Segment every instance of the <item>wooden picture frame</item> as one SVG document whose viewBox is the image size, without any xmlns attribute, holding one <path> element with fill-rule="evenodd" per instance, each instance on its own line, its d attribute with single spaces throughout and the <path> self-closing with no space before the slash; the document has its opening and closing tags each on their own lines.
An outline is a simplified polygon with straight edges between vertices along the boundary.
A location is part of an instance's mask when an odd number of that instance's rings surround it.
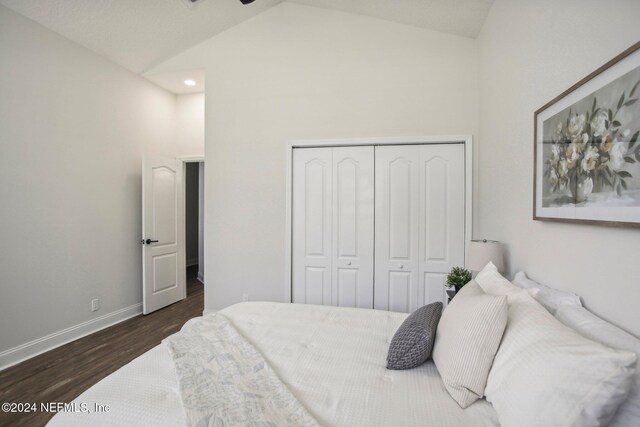
<svg viewBox="0 0 640 427">
<path fill-rule="evenodd" d="M 640 227 L 640 42 L 638 42 L 553 99 L 534 113 L 534 159 L 533 220 L 607 225 Z"/>
</svg>

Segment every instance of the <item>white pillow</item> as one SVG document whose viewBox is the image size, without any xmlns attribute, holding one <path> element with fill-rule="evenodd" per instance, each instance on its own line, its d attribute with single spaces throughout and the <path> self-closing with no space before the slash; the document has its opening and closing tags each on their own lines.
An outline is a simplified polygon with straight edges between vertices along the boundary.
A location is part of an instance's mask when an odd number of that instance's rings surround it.
<svg viewBox="0 0 640 427">
<path fill-rule="evenodd" d="M 605 425 L 613 416 L 618 406 L 625 400 L 632 382 L 637 356 L 630 352 L 611 349 L 585 338 L 575 331 L 563 325 L 539 304 L 526 292 L 521 291 L 510 295 L 508 322 L 502 342 L 494 360 L 487 382 L 485 393 L 487 401 L 492 402 L 502 427 L 588 427 Z"/>
<path fill-rule="evenodd" d="M 483 396 L 488 374 L 503 334 L 507 320 L 507 298 L 488 295 L 472 280 L 460 290 L 444 311 L 438 325 L 432 357 L 447 390 L 454 400 L 464 409 Z"/>
<path fill-rule="evenodd" d="M 520 288 L 525 289 L 541 304 L 551 313 L 555 314 L 558 308 L 563 305 L 582 306 L 580 299 L 578 296 L 572 293 L 557 290 L 529 279 L 524 272 L 517 272 L 512 283 Z"/>
<path fill-rule="evenodd" d="M 598 317 L 584 308 L 576 306 L 563 305 L 559 307 L 555 317 L 562 323 L 578 332 L 587 338 L 616 349 L 632 351 L 640 358 L 640 340 L 617 327 Z M 640 424 L 640 369 L 637 365 L 634 382 L 626 400 L 618 409 L 610 425 L 614 427 L 626 427 Z"/>
<path fill-rule="evenodd" d="M 502 295 L 509 296 L 521 292 L 521 289 L 515 286 L 508 280 L 499 273 L 495 265 L 491 261 L 476 276 L 475 280 L 486 293 L 497 296 Z"/>
</svg>

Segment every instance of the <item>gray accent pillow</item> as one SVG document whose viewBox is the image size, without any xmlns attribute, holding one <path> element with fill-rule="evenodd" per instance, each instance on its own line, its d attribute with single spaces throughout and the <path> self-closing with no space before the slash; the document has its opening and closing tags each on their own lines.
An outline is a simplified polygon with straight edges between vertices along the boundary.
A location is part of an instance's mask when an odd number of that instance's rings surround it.
<svg viewBox="0 0 640 427">
<path fill-rule="evenodd" d="M 443 306 L 442 302 L 436 302 L 422 307 L 408 316 L 395 333 L 391 341 L 387 357 L 387 369 L 401 370 L 414 368 L 422 364 L 430 358 L 435 339 L 437 326 L 441 317 Z"/>
</svg>

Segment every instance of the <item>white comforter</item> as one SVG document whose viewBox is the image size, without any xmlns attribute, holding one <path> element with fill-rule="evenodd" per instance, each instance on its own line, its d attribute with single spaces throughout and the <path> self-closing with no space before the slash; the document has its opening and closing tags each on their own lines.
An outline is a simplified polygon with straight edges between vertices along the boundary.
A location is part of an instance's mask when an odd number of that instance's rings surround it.
<svg viewBox="0 0 640 427">
<path fill-rule="evenodd" d="M 220 311 L 264 358 L 297 399 L 322 426 L 498 426 L 496 413 L 488 402 L 482 399 L 463 411 L 448 395 L 433 363 L 428 362 L 418 368 L 404 371 L 390 371 L 385 368 L 386 354 L 391 337 L 407 314 L 380 311 L 319 306 L 253 302 L 239 304 Z M 52 419 L 50 426 L 106 426 L 180 426 L 186 422 L 174 366 L 166 347 L 163 343 L 98 383 L 77 398 L 76 403 L 111 405 L 109 413 L 61 413 Z"/>
</svg>

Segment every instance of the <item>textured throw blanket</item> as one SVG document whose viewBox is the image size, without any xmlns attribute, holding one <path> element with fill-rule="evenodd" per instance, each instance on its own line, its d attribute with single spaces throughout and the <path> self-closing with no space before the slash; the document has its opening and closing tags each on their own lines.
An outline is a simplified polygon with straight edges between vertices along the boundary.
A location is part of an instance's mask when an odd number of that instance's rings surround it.
<svg viewBox="0 0 640 427">
<path fill-rule="evenodd" d="M 238 426 L 249 427 L 294 426 L 315 426 L 319 425 L 281 381 L 273 370 L 255 348 L 244 339 L 224 316 L 215 314 L 191 320 L 184 325 L 181 331 L 164 340 L 174 361 L 188 425 L 200 427 L 227 427 Z"/>
</svg>

